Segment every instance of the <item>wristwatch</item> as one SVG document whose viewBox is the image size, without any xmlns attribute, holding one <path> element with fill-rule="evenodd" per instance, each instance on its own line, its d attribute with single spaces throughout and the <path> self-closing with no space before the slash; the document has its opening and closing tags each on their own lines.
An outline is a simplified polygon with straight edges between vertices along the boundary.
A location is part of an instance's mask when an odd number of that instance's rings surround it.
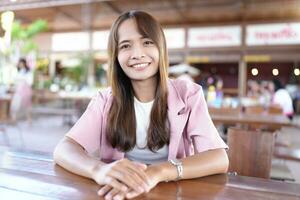
<svg viewBox="0 0 300 200">
<path fill-rule="evenodd" d="M 183 175 L 183 167 L 182 162 L 176 159 L 170 159 L 169 162 L 177 168 L 177 171 L 178 175 L 176 179 L 174 180 L 176 181 L 181 179 Z"/>
</svg>

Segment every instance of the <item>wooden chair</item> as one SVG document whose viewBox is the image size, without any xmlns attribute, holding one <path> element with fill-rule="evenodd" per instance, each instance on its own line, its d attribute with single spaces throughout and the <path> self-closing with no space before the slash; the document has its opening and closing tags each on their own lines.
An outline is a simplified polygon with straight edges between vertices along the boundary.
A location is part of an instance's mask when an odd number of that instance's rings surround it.
<svg viewBox="0 0 300 200">
<path fill-rule="evenodd" d="M 214 114 L 218 115 L 221 114 L 219 115 L 226 114 L 239 114 L 241 112 L 241 108 L 239 107 L 236 108 L 226 107 L 217 108 L 213 107 L 208 107 L 208 110 L 210 114 Z"/>
<path fill-rule="evenodd" d="M 241 107 L 231 108 L 233 107 L 220 107 L 222 108 L 209 107 L 208 110 L 211 116 L 212 115 L 225 115 L 223 114 L 230 115 L 238 115 L 241 111 Z M 236 124 L 235 123 L 231 124 L 224 125 L 224 124 L 216 122 L 214 122 L 215 125 L 220 135 L 224 141 L 227 141 L 227 131 L 228 127 L 232 126 L 236 126 Z"/>
<path fill-rule="evenodd" d="M 283 115 L 283 111 L 282 108 L 277 106 L 276 106 L 273 105 L 269 106 L 267 110 L 268 112 L 268 114 L 279 115 Z"/>
<path fill-rule="evenodd" d="M 245 115 L 246 114 L 253 115 L 260 115 L 264 113 L 265 111 L 265 110 L 264 106 L 260 105 L 256 105 L 252 106 L 246 106 L 244 110 Z M 266 127 L 259 125 L 250 125 L 246 126 L 247 129 L 251 129 L 255 130 L 259 129 L 263 129 Z"/>
<path fill-rule="evenodd" d="M 257 105 L 253 106 L 246 106 L 245 109 L 245 113 L 248 114 L 261 114 L 265 112 L 265 110 L 264 106 L 260 105 Z"/>
<path fill-rule="evenodd" d="M 249 130 L 244 130 L 234 127 L 229 129 L 228 134 L 228 144 L 229 148 L 228 153 L 230 164 L 229 171 L 236 171 L 239 175 L 266 178 L 270 178 L 271 162 L 273 153 L 274 139 L 274 134 L 270 132 L 255 131 Z"/>
</svg>

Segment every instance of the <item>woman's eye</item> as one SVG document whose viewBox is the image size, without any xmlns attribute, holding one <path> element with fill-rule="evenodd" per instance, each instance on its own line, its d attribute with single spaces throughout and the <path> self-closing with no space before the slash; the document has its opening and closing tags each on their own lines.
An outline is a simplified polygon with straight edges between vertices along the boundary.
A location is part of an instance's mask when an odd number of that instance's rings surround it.
<svg viewBox="0 0 300 200">
<path fill-rule="evenodd" d="M 150 45 L 154 44 L 152 41 L 148 40 L 149 41 L 145 41 L 144 44 L 146 45 Z"/>
<path fill-rule="evenodd" d="M 128 49 L 130 46 L 127 44 L 120 46 L 120 49 Z"/>
</svg>

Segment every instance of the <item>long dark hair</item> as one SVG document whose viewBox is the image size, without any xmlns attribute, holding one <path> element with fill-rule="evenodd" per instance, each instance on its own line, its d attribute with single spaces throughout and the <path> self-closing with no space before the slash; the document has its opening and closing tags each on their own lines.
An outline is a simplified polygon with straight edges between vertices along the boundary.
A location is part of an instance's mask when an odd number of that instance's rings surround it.
<svg viewBox="0 0 300 200">
<path fill-rule="evenodd" d="M 118 30 L 120 25 L 126 20 L 131 19 L 135 20 L 139 31 L 141 35 L 151 39 L 157 47 L 159 51 L 159 67 L 157 75 L 157 86 L 153 105 L 150 118 L 150 122 L 148 130 L 147 141 L 147 147 L 154 152 L 169 143 L 169 126 L 167 118 L 167 102 L 168 92 L 167 88 L 168 66 L 168 59 L 165 39 L 162 28 L 156 20 L 150 15 L 142 11 L 130 11 L 119 16 L 112 26 L 110 33 L 108 46 L 109 62 L 109 81 L 112 89 L 113 101 L 108 114 L 107 131 L 106 136 L 112 147 L 117 148 L 122 151 L 126 152 L 132 149 L 136 143 L 136 121 L 134 107 L 134 94 L 130 78 L 125 74 L 120 65 L 117 58 L 118 54 Z"/>
<path fill-rule="evenodd" d="M 18 62 L 17 69 L 19 71 L 23 68 L 19 65 L 22 64 L 23 64 L 24 67 L 26 72 L 30 71 L 30 70 L 29 66 L 28 66 L 25 58 L 20 58 Z"/>
<path fill-rule="evenodd" d="M 275 92 L 279 90 L 280 89 L 284 88 L 281 82 L 279 82 L 281 81 L 277 79 L 273 79 L 272 81 L 274 85 L 274 88 Z"/>
</svg>

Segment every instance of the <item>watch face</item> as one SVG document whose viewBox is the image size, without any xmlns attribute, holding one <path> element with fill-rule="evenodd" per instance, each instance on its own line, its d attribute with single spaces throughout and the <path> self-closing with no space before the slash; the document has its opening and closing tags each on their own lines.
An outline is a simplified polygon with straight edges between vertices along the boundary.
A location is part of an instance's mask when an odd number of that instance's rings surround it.
<svg viewBox="0 0 300 200">
<path fill-rule="evenodd" d="M 181 164 L 181 161 L 176 159 L 173 160 L 178 164 Z"/>
</svg>

